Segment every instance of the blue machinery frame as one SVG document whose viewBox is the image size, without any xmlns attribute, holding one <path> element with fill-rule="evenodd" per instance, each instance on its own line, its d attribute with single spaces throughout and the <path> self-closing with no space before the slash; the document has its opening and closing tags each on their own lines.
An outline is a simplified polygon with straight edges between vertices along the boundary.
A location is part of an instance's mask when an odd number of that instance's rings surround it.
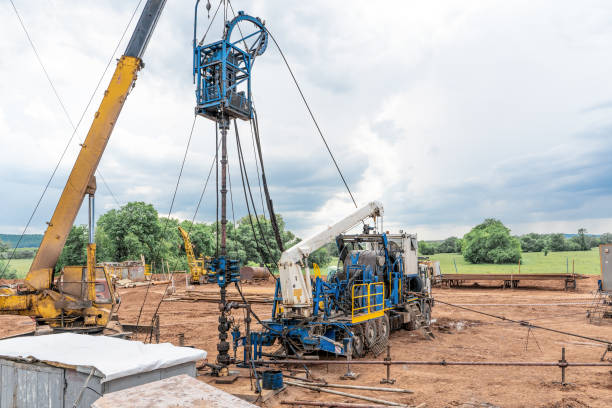
<svg viewBox="0 0 612 408">
<path fill-rule="evenodd" d="M 382 280 L 378 281 L 381 274 L 375 273 L 369 265 L 359 265 L 359 252 L 350 258 L 350 264 L 346 266 L 347 270 L 360 273 L 363 279 L 351 283 L 348 279 L 340 279 L 336 276 L 329 281 L 324 281 L 319 275 L 313 280 L 313 312 L 311 318 L 288 318 L 281 315 L 280 310 L 282 302 L 280 282 L 276 282 L 275 292 L 272 310 L 272 318 L 264 321 L 266 327 L 260 332 L 251 332 L 249 343 L 236 326 L 232 333 L 234 350 L 244 346 L 244 359 L 248 359 L 247 344 L 252 345 L 251 358 L 255 360 L 263 358 L 263 346 L 272 346 L 277 340 L 301 345 L 306 352 L 323 351 L 346 356 L 349 344 L 354 336 L 354 326 L 372 319 L 378 318 L 393 310 L 402 310 L 407 303 L 418 303 L 422 311 L 429 298 L 402 295 L 402 287 L 407 287 L 409 280 L 419 276 L 418 274 L 405 275 L 401 256 L 392 262 L 389 256 L 387 234 L 372 234 L 384 248 L 385 259 L 382 267 Z M 354 314 L 343 318 L 334 318 L 334 312 L 341 311 L 341 303 L 349 301 Z M 342 237 L 337 242 L 340 249 Z M 375 289 L 366 293 L 366 288 Z M 389 290 L 385 292 L 386 284 Z M 355 315 L 355 309 L 360 311 Z"/>
<path fill-rule="evenodd" d="M 216 121 L 223 112 L 224 117 L 238 118 L 246 120 L 252 119 L 251 72 L 256 57 L 263 54 L 267 48 L 268 34 L 261 19 L 246 14 L 242 11 L 231 21 L 225 22 L 224 39 L 205 45 L 199 44 L 196 37 L 198 1 L 195 8 L 193 48 L 193 74 L 196 85 L 196 114 L 205 116 Z M 241 21 L 251 23 L 255 30 L 245 35 L 238 25 Z M 240 32 L 237 40 L 232 41 L 232 33 L 236 27 Z"/>
</svg>

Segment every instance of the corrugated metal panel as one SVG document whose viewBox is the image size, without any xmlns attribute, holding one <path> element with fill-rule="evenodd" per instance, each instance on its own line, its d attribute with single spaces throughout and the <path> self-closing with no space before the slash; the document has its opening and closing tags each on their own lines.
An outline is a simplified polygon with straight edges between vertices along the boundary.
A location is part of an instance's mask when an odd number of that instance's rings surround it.
<svg viewBox="0 0 612 408">
<path fill-rule="evenodd" d="M 0 408 L 71 408 L 83 388 L 89 374 L 88 368 L 84 367 L 77 370 L 59 368 L 40 363 L 23 363 L 0 358 Z M 101 384 L 101 378 L 96 375 L 92 376 L 83 392 L 78 408 L 87 408 L 103 394 L 136 386 L 183 374 L 193 377 L 196 376 L 195 362 L 188 362 L 182 364 L 123 377 Z"/>
<path fill-rule="evenodd" d="M 49 408 L 63 408 L 64 374 L 63 369 L 33 363 L 29 364 L 15 362 L 8 360 L 0 359 L 0 408 L 28 408 L 32 407 Z"/>
</svg>

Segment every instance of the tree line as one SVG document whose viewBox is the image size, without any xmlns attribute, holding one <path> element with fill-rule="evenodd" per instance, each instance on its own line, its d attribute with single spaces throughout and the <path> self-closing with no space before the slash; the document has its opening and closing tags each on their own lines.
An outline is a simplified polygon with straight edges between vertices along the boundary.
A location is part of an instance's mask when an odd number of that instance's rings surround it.
<svg viewBox="0 0 612 408">
<path fill-rule="evenodd" d="M 178 230 L 179 225 L 189 233 L 195 256 L 214 256 L 219 252 L 221 223 L 192 222 L 159 216 L 153 205 L 142 202 L 131 202 L 118 209 L 109 210 L 98 219 L 95 231 L 95 239 L 97 250 L 97 262 L 118 262 L 128 260 L 140 260 L 141 255 L 158 269 L 167 262 L 171 270 L 187 270 L 188 266 L 183 239 Z M 233 259 L 239 259 L 241 264 L 275 264 L 280 257 L 270 220 L 261 215 L 257 218 L 246 216 L 238 219 L 235 226 L 232 222 L 227 222 L 227 240 L 226 245 L 228 256 Z M 72 228 L 56 267 L 58 271 L 65 265 L 86 265 L 86 250 L 88 238 L 88 229 L 86 224 Z M 289 248 L 301 240 L 286 228 L 282 215 L 277 215 L 277 222 L 284 247 Z M 334 254 L 328 245 L 311 254 L 309 261 L 324 265 L 328 264 Z"/>
<path fill-rule="evenodd" d="M 438 253 L 461 253 L 466 261 L 473 263 L 494 263 L 498 264 L 519 262 L 522 252 L 542 252 L 546 255 L 550 251 L 558 252 L 563 251 L 587 251 L 601 244 L 612 243 L 612 233 L 605 233 L 599 236 L 588 235 L 586 228 L 580 228 L 574 236 L 568 238 L 562 233 L 543 234 L 531 233 L 518 236 L 512 236 L 509 229 L 498 219 L 487 219 L 482 223 L 476 226 L 461 239 L 456 237 L 450 237 L 440 242 L 424 241 L 419 241 L 419 252 L 423 255 L 432 255 Z"/>
</svg>

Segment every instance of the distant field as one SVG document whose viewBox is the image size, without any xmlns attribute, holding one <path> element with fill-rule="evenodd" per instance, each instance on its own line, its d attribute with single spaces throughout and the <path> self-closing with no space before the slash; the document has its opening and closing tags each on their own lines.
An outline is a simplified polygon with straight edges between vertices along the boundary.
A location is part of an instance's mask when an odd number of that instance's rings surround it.
<svg viewBox="0 0 612 408">
<path fill-rule="evenodd" d="M 549 252 L 546 257 L 543 253 L 522 253 L 521 273 L 566 273 L 566 260 L 569 260 L 569 272 L 572 273 L 572 261 L 574 261 L 575 272 L 581 274 L 590 274 L 594 275 L 600 273 L 599 254 L 599 249 L 595 248 L 589 251 Z M 442 273 L 446 274 L 455 273 L 455 268 L 453 260 L 455 260 L 458 273 L 518 273 L 518 265 L 514 264 L 497 265 L 493 264 L 471 264 L 465 261 L 461 254 L 438 254 L 430 256 L 431 259 L 440 261 Z M 28 271 L 33 259 L 13 259 L 9 265 L 16 270 L 19 278 L 24 278 Z M 336 267 L 338 258 L 332 258 L 331 262 L 321 268 L 322 274 L 326 275 L 330 266 Z"/>
<path fill-rule="evenodd" d="M 17 276 L 18 278 L 22 278 L 26 275 L 29 270 L 30 266 L 33 261 L 33 257 L 32 259 L 12 259 L 9 266 L 17 271 Z"/>
<path fill-rule="evenodd" d="M 543 252 L 537 253 L 523 253 L 521 263 L 521 273 L 566 273 L 566 271 L 572 272 L 572 263 L 574 260 L 574 272 L 580 274 L 590 274 L 594 275 L 600 273 L 599 248 L 594 248 L 589 251 L 550 252 L 545 257 Z M 433 260 L 440 261 L 441 270 L 443 274 L 447 274 L 456 273 L 453 261 L 456 261 L 457 273 L 477 273 L 484 274 L 488 273 L 492 274 L 499 273 L 518 273 L 518 264 L 506 264 L 502 265 L 492 264 L 473 264 L 466 262 L 461 254 L 436 254 L 429 257 Z"/>
</svg>

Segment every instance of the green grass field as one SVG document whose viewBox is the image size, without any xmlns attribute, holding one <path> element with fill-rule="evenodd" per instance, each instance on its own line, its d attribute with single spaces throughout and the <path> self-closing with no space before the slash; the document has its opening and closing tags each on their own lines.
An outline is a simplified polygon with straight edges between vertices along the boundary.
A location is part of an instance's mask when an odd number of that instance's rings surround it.
<svg viewBox="0 0 612 408">
<path fill-rule="evenodd" d="M 11 260 L 9 267 L 16 270 L 17 272 L 17 277 L 20 278 L 24 278 L 29 270 L 30 266 L 33 262 L 33 258 L 29 259 L 15 259 Z"/>
<path fill-rule="evenodd" d="M 572 273 L 572 263 L 574 263 L 574 271 L 578 274 L 587 274 L 594 275 L 600 273 L 599 248 L 594 248 L 588 251 L 549 252 L 547 256 L 542 253 L 522 253 L 521 268 L 521 273 Z M 429 257 L 430 259 L 440 261 L 441 270 L 443 274 L 462 273 L 477 273 L 484 274 L 488 273 L 492 274 L 501 273 L 518 273 L 518 264 L 505 264 L 501 265 L 493 264 L 473 264 L 466 262 L 461 254 L 436 254 Z M 453 261 L 456 261 L 456 269 Z"/>
<path fill-rule="evenodd" d="M 572 272 L 572 262 L 574 262 L 574 273 L 595 275 L 600 273 L 599 254 L 598 247 L 588 251 L 550 252 L 545 257 L 543 253 L 522 253 L 521 273 L 559 273 Z M 443 274 L 455 273 L 454 259 L 458 273 L 518 273 L 518 264 L 471 264 L 465 261 L 461 254 L 436 254 L 429 257 L 440 262 L 441 269 Z M 10 266 L 16 270 L 19 278 L 24 278 L 28 271 L 33 259 L 16 259 L 11 261 Z M 321 268 L 323 275 L 326 275 L 328 266 L 337 266 L 337 258 L 332 258 L 331 262 Z M 566 270 L 568 261 L 570 268 Z"/>
</svg>

